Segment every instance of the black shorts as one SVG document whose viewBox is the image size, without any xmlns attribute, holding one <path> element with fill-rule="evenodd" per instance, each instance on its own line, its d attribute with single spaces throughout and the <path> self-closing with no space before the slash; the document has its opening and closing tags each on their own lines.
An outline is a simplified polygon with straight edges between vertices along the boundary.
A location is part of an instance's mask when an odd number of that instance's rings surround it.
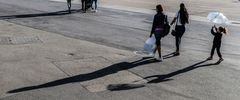
<svg viewBox="0 0 240 100">
<path fill-rule="evenodd" d="M 159 46 L 161 45 L 161 33 L 160 32 L 156 32 L 154 33 L 156 40 L 156 45 Z"/>
</svg>

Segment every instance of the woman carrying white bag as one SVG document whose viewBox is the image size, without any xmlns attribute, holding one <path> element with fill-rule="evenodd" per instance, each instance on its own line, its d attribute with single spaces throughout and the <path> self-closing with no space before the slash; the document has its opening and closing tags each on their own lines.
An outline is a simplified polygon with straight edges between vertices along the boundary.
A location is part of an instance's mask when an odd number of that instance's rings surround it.
<svg viewBox="0 0 240 100">
<path fill-rule="evenodd" d="M 153 55 L 153 51 L 155 50 L 155 46 L 156 42 L 155 36 L 153 36 L 149 38 L 145 41 L 144 48 L 144 53 L 149 55 Z"/>
<path fill-rule="evenodd" d="M 159 54 L 159 58 L 156 60 L 162 61 L 163 59 L 161 53 L 161 39 L 165 34 L 166 36 L 165 32 L 166 33 L 164 29 L 165 27 L 165 23 L 169 24 L 168 23 L 167 16 L 163 13 L 163 9 L 161 5 L 160 4 L 156 6 L 156 9 L 157 13 L 154 17 L 152 28 L 152 30 L 150 34 L 150 37 L 152 37 L 153 33 L 156 39 L 156 47 L 153 52 L 152 56 L 154 57 L 156 52 L 157 50 Z"/>
</svg>

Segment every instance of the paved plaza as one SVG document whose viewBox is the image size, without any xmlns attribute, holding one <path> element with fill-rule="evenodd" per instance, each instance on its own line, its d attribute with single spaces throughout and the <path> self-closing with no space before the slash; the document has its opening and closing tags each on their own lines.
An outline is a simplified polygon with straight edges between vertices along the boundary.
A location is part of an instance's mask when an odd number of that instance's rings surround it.
<svg viewBox="0 0 240 100">
<path fill-rule="evenodd" d="M 100 6 L 97 13 L 88 12 L 84 14 L 81 10 L 80 2 L 76 0 L 73 2 L 72 13 L 68 14 L 66 3 L 61 0 L 0 0 L 0 100 L 239 100 L 240 96 L 240 61 L 239 63 L 240 55 L 240 25 L 239 21 L 240 13 L 239 8 L 240 2 L 236 0 L 199 0 L 195 1 L 189 0 L 117 0 L 103 0 L 99 2 Z M 134 51 L 142 50 L 145 41 L 149 36 L 154 13 L 155 5 L 159 3 L 163 4 L 170 21 L 177 10 L 180 2 L 185 2 L 190 14 L 190 24 L 186 26 L 187 28 L 182 40 L 181 56 L 171 56 L 175 49 L 175 41 L 173 36 L 169 35 L 162 39 L 162 52 L 164 56 L 164 62 L 159 62 L 152 58 L 135 55 Z M 229 29 L 229 34 L 224 36 L 221 49 L 224 59 L 223 63 L 217 64 L 218 59 L 215 55 L 213 60 L 209 61 L 206 60 L 210 53 L 213 37 L 210 32 L 212 25 L 206 18 L 207 14 L 212 11 L 221 11 L 231 20 L 231 24 L 227 26 Z"/>
</svg>

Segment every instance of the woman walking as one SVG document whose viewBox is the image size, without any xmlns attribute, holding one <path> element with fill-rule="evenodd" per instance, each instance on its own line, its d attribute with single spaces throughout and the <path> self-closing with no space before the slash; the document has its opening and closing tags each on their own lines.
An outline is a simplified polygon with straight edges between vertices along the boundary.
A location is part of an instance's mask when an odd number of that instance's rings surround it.
<svg viewBox="0 0 240 100">
<path fill-rule="evenodd" d="M 92 0 L 92 6 L 91 4 L 92 9 L 96 10 L 94 11 L 97 12 L 97 6 L 98 8 L 97 4 L 97 0 Z M 93 9 L 93 3 L 95 6 Z"/>
<path fill-rule="evenodd" d="M 71 6 L 71 0 L 67 0 L 68 12 L 71 13 L 71 8 L 72 4 Z"/>
<path fill-rule="evenodd" d="M 211 30 L 211 32 L 214 36 L 213 44 L 210 57 L 206 60 L 212 60 L 213 58 L 214 52 L 216 48 L 217 52 L 217 53 L 219 57 L 219 62 L 223 61 L 225 59 L 223 59 L 220 51 L 221 43 L 222 36 L 223 34 L 227 34 L 227 29 L 223 27 L 219 26 L 221 27 L 218 28 L 214 25 Z"/>
<path fill-rule="evenodd" d="M 180 47 L 181 39 L 183 35 L 185 32 L 185 24 L 188 24 L 189 22 L 189 15 L 187 9 L 185 7 L 184 3 L 181 3 L 180 5 L 180 9 L 176 14 L 176 15 L 171 23 L 172 26 L 175 22 L 176 26 L 175 29 L 176 35 L 175 33 L 176 47 L 176 52 L 173 54 L 176 56 L 180 55 Z"/>
<path fill-rule="evenodd" d="M 86 13 L 86 0 L 81 0 L 82 8 L 83 13 Z"/>
<path fill-rule="evenodd" d="M 168 22 L 167 16 L 163 13 L 163 9 L 161 5 L 160 4 L 156 6 L 156 9 L 157 13 L 154 17 L 152 28 L 150 35 L 151 38 L 153 33 L 154 34 L 156 39 L 156 47 L 153 52 L 152 56 L 154 56 L 156 52 L 157 50 L 159 54 L 159 59 L 157 60 L 162 61 L 163 59 L 161 53 L 161 35 L 164 31 L 164 25 L 165 21 L 167 24 Z"/>
</svg>

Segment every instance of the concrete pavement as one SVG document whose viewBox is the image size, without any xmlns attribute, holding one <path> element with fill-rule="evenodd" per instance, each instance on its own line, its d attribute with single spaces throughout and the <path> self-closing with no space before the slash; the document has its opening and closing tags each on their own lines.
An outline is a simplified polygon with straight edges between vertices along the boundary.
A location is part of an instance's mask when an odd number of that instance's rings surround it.
<svg viewBox="0 0 240 100">
<path fill-rule="evenodd" d="M 192 20 L 183 39 L 182 51 L 181 56 L 175 57 L 165 56 L 164 62 L 160 63 L 150 58 L 143 59 L 139 56 L 135 56 L 131 50 L 139 50 L 142 46 L 144 41 L 148 36 L 149 30 L 151 25 L 152 15 L 104 8 L 100 8 L 99 13 L 90 13 L 84 14 L 77 12 L 70 14 L 58 13 L 59 9 L 64 9 L 64 3 L 52 3 L 46 6 L 46 1 L 41 2 L 31 1 L 34 5 L 24 4 L 28 1 L 24 0 L 20 3 L 16 4 L 10 1 L 1 1 L 1 8 L 0 13 L 5 16 L 1 17 L 0 32 L 0 56 L 0 76 L 1 80 L 0 84 L 1 88 L 0 95 L 1 100 L 67 100 L 65 99 L 74 100 L 136 100 L 224 100 L 228 99 L 233 100 L 238 100 L 240 91 L 238 84 L 240 83 L 239 74 L 239 37 L 239 26 L 230 26 L 230 35 L 224 36 L 223 47 L 222 49 L 225 61 L 218 65 L 216 64 L 217 58 L 212 61 L 205 61 L 209 54 L 212 40 L 209 30 L 212 24 L 199 21 Z M 163 55 L 171 54 L 174 49 L 173 36 L 169 36 L 163 39 Z M 45 16 L 48 9 L 53 12 L 55 16 L 50 15 Z M 15 17 L 12 15 L 24 15 L 29 15 L 24 17 Z M 36 16 L 29 16 L 31 14 Z"/>
<path fill-rule="evenodd" d="M 193 1 L 185 0 L 175 0 L 169 1 L 149 0 L 141 0 L 143 1 L 133 0 L 129 1 L 130 0 L 102 0 L 98 2 L 100 7 L 113 9 L 124 10 L 134 12 L 145 13 L 149 14 L 153 14 L 155 13 L 154 9 L 155 9 L 156 4 L 162 4 L 164 8 L 165 14 L 166 12 L 169 16 L 174 17 L 176 13 L 179 9 L 179 4 L 181 3 L 185 3 L 186 7 L 188 10 L 190 15 L 190 19 L 197 21 L 200 21 L 209 22 L 207 18 L 205 17 L 207 16 L 209 12 L 221 12 L 223 13 L 230 19 L 231 25 L 235 25 L 239 26 L 240 22 L 239 18 L 239 14 L 240 12 L 238 11 L 240 2 L 236 0 L 227 0 L 223 1 L 217 0 L 212 1 L 204 0 Z M 80 4 L 82 3 L 78 0 L 73 0 L 72 4 Z M 58 2 L 66 2 L 66 0 L 51 0 L 49 1 Z M 220 6 L 215 6 L 217 5 L 222 5 Z"/>
<path fill-rule="evenodd" d="M 13 24 L 5 21 L 1 21 L 1 59 L 1 97 L 8 96 L 7 91 L 12 90 L 17 88 L 41 83 L 45 83 L 50 81 L 72 76 L 80 74 L 88 73 L 102 68 L 111 64 L 116 61 L 127 57 L 133 55 L 132 53 L 125 51 L 94 44 L 89 42 L 72 39 L 51 33 Z M 126 71 L 122 71 L 112 76 L 107 78 L 108 79 L 114 78 L 116 80 L 110 82 L 116 83 L 121 82 L 121 79 L 125 81 L 133 81 L 140 78 L 139 77 Z M 107 84 L 106 79 L 102 78 L 91 82 L 83 82 L 84 86 L 91 91 L 98 91 L 93 88 L 96 85 L 104 85 L 100 82 Z M 119 79 L 116 78 L 119 77 Z"/>
</svg>

